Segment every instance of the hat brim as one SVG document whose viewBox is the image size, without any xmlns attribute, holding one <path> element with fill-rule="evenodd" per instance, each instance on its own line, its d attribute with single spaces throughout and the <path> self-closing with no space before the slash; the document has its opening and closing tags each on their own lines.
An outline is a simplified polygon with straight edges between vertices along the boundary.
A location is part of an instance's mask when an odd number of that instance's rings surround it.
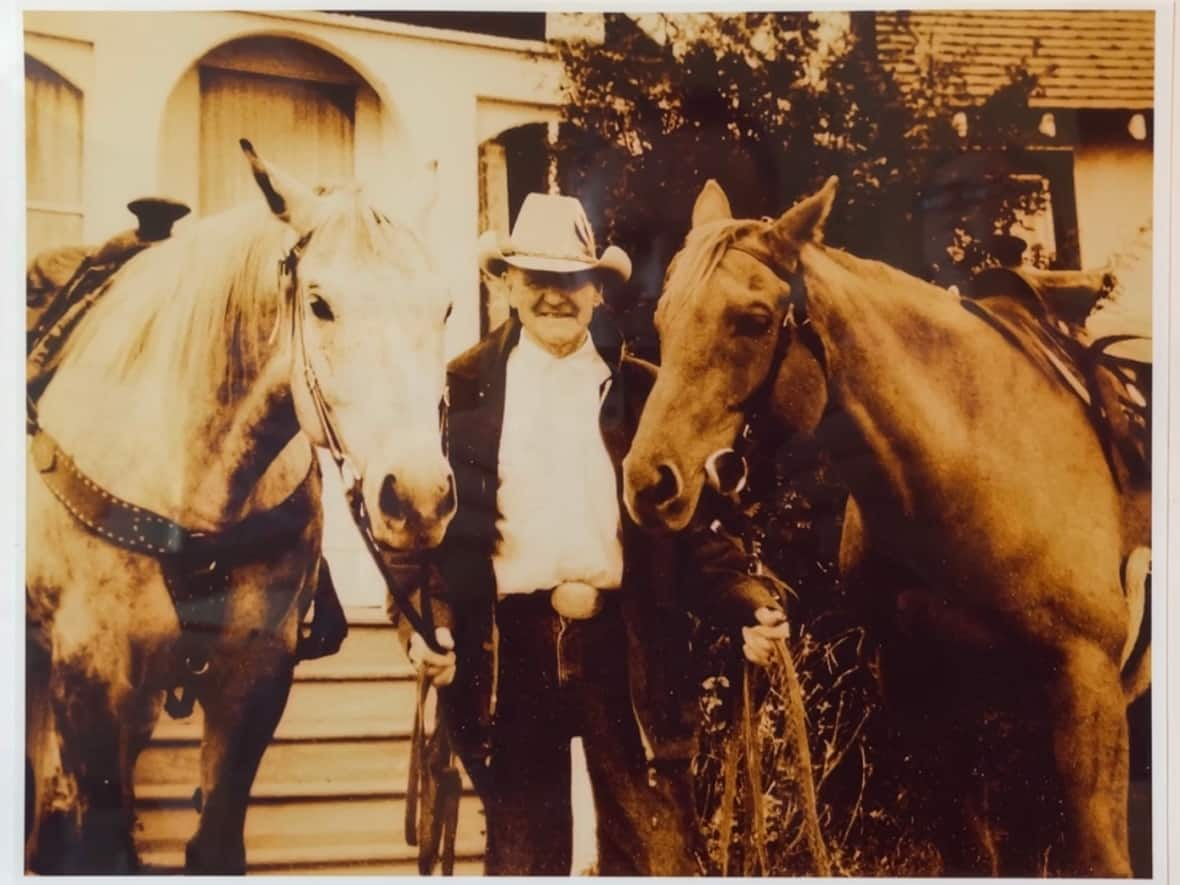
<svg viewBox="0 0 1180 885">
<path fill-rule="evenodd" d="M 609 246 L 596 262 L 590 262 L 533 255 L 515 254 L 505 255 L 502 249 L 499 236 L 493 231 L 487 231 L 478 239 L 477 250 L 479 265 L 484 271 L 492 275 L 500 275 L 509 265 L 524 270 L 557 273 L 592 273 L 612 278 L 618 282 L 625 282 L 630 278 L 632 267 L 630 259 L 623 250 L 615 246 Z"/>
</svg>

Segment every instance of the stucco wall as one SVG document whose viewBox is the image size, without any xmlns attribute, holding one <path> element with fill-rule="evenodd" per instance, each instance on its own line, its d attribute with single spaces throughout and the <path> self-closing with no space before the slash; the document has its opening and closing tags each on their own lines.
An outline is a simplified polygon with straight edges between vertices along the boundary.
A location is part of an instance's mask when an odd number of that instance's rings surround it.
<svg viewBox="0 0 1180 885">
<path fill-rule="evenodd" d="M 1097 267 L 1112 263 L 1120 282 L 1117 303 L 1093 317 L 1089 326 L 1094 334 L 1134 333 L 1151 334 L 1152 282 L 1151 237 L 1153 194 L 1153 168 L 1150 142 L 1137 144 L 1078 148 L 1075 157 L 1075 181 L 1082 267 Z"/>
<path fill-rule="evenodd" d="M 1087 266 L 1101 264 L 1141 227 L 1151 222 L 1153 195 L 1151 146 L 1145 143 L 1137 146 L 1079 147 L 1075 154 L 1075 180 L 1082 265 Z"/>
</svg>

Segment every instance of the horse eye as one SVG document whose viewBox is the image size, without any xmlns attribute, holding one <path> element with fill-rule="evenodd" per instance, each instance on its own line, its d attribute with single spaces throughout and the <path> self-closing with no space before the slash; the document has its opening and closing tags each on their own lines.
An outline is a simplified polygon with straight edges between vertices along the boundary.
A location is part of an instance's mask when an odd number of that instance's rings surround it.
<svg viewBox="0 0 1180 885">
<path fill-rule="evenodd" d="M 770 331 L 774 318 L 768 313 L 759 310 L 758 312 L 736 314 L 733 320 L 735 331 L 738 335 L 749 337 L 761 337 Z"/>
<path fill-rule="evenodd" d="M 310 299 L 310 308 L 313 314 L 319 319 L 325 321 L 330 321 L 334 319 L 334 314 L 327 302 L 322 297 L 317 294 L 313 294 Z"/>
</svg>

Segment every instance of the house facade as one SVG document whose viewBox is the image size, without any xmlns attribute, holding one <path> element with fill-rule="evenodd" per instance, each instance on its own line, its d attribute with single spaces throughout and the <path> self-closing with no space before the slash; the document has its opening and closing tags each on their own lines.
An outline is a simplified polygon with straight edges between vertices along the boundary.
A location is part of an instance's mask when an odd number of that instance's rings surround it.
<svg viewBox="0 0 1180 885">
<path fill-rule="evenodd" d="M 503 294 L 481 283 L 474 257 L 476 237 L 485 228 L 506 232 L 525 189 L 544 188 L 545 142 L 555 140 L 560 116 L 561 66 L 555 44 L 562 39 L 606 40 L 608 15 L 563 13 L 493 14 L 206 11 L 153 12 L 31 11 L 24 14 L 26 64 L 27 256 L 58 244 L 97 243 L 132 224 L 126 202 L 149 194 L 183 199 L 197 218 L 257 196 L 236 141 L 248 136 L 262 154 L 312 183 L 345 176 L 364 181 L 390 213 L 421 198 L 426 163 L 437 162 L 437 195 L 425 237 L 451 288 L 456 306 L 448 327 L 447 353 L 458 354 L 507 314 Z M 1128 297 L 1114 314 L 1118 325 L 1150 329 L 1154 19 L 1151 11 L 978 11 L 853 14 L 852 23 L 904 85 L 953 64 L 960 103 L 966 110 L 1007 81 L 1009 66 L 1022 65 L 1041 77 L 1026 165 L 1011 173 L 1040 180 L 1047 208 L 1015 232 L 1068 266 L 1117 265 Z M 334 568 L 353 603 L 381 601 L 380 580 L 353 538 L 340 494 L 329 494 L 329 553 L 339 546 Z"/>
<path fill-rule="evenodd" d="M 1019 166 L 1012 166 L 1011 175 L 1039 179 L 1046 199 L 1044 211 L 1023 219 L 1011 232 L 1054 257 L 1060 266 L 1091 268 L 1112 265 L 1120 279 L 1119 301 L 1091 319 L 1096 334 L 1128 330 L 1150 334 L 1152 294 L 1153 165 L 1156 15 L 1151 10 L 1110 8 L 1075 10 L 935 10 L 863 13 L 861 36 L 874 42 L 877 56 L 903 86 L 919 84 L 924 78 L 941 77 L 953 105 L 963 109 L 964 130 L 972 108 L 1010 81 L 1010 72 L 1020 67 L 1038 78 L 1029 103 L 1032 111 Z"/>
</svg>

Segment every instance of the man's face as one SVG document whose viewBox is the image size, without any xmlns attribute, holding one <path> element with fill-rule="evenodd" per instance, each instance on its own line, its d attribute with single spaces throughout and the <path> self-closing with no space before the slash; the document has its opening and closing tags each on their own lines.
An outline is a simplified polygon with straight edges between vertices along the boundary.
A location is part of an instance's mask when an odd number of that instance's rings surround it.
<svg viewBox="0 0 1180 885">
<path fill-rule="evenodd" d="M 602 301 L 601 288 L 592 276 L 587 274 L 559 273 L 528 271 L 508 266 L 505 276 L 510 306 L 516 309 L 525 329 L 536 342 L 557 356 L 564 356 L 576 350 L 583 342 L 595 308 Z"/>
</svg>

